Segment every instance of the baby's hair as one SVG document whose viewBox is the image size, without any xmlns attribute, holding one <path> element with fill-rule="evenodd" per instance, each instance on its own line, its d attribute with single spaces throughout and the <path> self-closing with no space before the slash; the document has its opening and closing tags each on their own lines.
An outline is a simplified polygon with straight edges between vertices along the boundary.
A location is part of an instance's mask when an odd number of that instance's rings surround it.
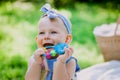
<svg viewBox="0 0 120 80">
<path fill-rule="evenodd" d="M 64 16 L 59 13 L 55 10 L 53 10 L 49 4 L 46 4 L 39 10 L 45 13 L 43 15 L 41 18 L 45 17 L 46 16 L 50 19 L 60 18 L 64 24 L 67 30 L 68 34 L 71 34 L 71 24 L 69 20 Z"/>
</svg>

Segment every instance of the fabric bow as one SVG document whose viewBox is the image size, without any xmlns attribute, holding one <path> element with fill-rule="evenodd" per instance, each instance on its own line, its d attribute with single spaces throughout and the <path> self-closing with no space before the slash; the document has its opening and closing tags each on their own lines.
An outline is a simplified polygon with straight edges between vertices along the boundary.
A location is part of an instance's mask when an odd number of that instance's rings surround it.
<svg viewBox="0 0 120 80">
<path fill-rule="evenodd" d="M 49 18 L 56 18 L 57 16 L 53 10 L 52 10 L 50 5 L 49 4 L 45 4 L 41 9 L 41 11 L 45 13 L 43 16 L 47 15 Z"/>
</svg>

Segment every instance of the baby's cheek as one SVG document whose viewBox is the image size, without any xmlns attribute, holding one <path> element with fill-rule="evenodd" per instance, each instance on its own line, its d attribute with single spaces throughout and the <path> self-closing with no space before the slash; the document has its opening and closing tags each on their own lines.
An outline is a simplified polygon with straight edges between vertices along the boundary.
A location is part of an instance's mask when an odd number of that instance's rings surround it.
<svg viewBox="0 0 120 80">
<path fill-rule="evenodd" d="M 40 41 L 37 43 L 38 47 L 42 47 L 42 41 Z"/>
</svg>

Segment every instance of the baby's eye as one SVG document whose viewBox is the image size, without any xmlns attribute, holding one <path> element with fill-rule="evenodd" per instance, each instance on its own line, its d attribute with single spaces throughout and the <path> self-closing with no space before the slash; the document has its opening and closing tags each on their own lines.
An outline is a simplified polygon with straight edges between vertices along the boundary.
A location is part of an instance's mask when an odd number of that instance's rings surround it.
<svg viewBox="0 0 120 80">
<path fill-rule="evenodd" d="M 40 32 L 39 34 L 44 34 L 44 32 Z"/>
<path fill-rule="evenodd" d="M 51 34 L 56 34 L 57 32 L 56 31 L 52 31 Z"/>
</svg>

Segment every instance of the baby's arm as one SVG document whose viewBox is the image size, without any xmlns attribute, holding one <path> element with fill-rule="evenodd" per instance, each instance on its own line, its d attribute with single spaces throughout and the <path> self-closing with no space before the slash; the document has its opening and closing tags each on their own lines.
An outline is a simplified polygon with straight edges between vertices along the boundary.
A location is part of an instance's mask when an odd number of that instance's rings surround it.
<svg viewBox="0 0 120 80">
<path fill-rule="evenodd" d="M 72 48 L 65 48 L 65 54 L 58 57 L 56 62 L 54 64 L 53 76 L 53 80 L 69 80 L 73 79 L 75 72 L 75 68 L 76 64 L 75 66 L 76 63 L 74 59 L 70 60 L 66 65 L 66 60 L 71 56 L 73 52 Z"/>
<path fill-rule="evenodd" d="M 40 55 L 44 53 L 45 52 L 41 49 L 37 49 L 39 50 L 36 50 L 34 54 L 30 59 L 28 65 L 28 69 L 25 76 L 25 80 L 40 80 L 40 76 L 41 72 L 40 74 L 41 69 L 41 65 L 43 61 L 43 59 Z"/>
</svg>

